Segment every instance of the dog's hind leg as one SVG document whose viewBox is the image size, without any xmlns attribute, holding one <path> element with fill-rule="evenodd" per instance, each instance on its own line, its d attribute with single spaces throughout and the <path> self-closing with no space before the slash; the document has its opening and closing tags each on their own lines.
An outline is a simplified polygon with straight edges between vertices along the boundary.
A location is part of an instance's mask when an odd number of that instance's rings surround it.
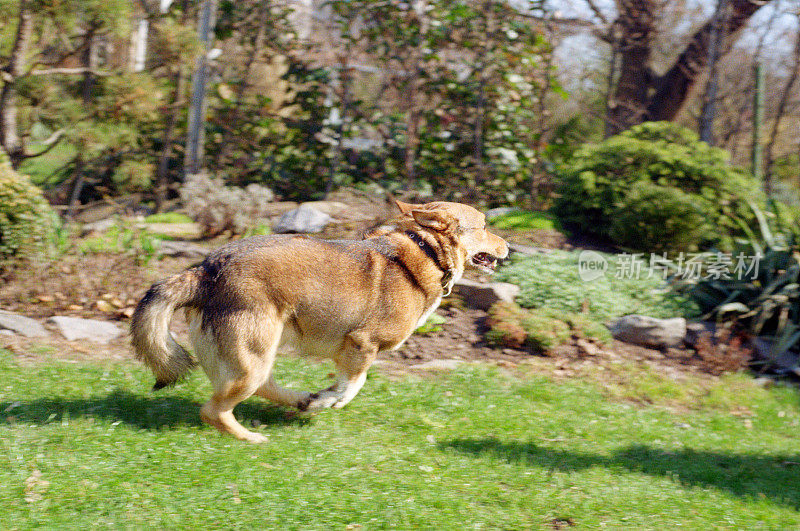
<svg viewBox="0 0 800 531">
<path fill-rule="evenodd" d="M 224 327 L 225 334 L 217 334 L 216 348 L 218 349 L 217 355 L 200 355 L 201 362 L 214 386 L 214 393 L 209 401 L 202 406 L 200 414 L 202 420 L 224 433 L 230 434 L 238 439 L 254 443 L 266 442 L 267 438 L 263 435 L 249 431 L 236 420 L 233 414 L 233 409 L 236 405 L 254 394 L 267 380 L 273 364 L 282 326 L 277 319 L 264 320 L 263 316 L 253 316 L 239 315 Z"/>
<path fill-rule="evenodd" d="M 257 389 L 255 394 L 266 399 L 279 404 L 289 406 L 295 406 L 301 401 L 309 399 L 311 393 L 303 391 L 299 391 L 282 387 L 274 379 L 271 374 L 266 383 Z"/>
<path fill-rule="evenodd" d="M 329 388 L 312 394 L 306 399 L 298 402 L 297 407 L 302 411 L 314 411 L 330 407 L 338 409 L 348 404 L 358 393 L 366 382 L 367 371 L 377 355 L 377 346 L 359 333 L 353 332 L 347 336 L 343 346 L 337 354 L 334 359 L 337 370 L 337 382 Z"/>
</svg>

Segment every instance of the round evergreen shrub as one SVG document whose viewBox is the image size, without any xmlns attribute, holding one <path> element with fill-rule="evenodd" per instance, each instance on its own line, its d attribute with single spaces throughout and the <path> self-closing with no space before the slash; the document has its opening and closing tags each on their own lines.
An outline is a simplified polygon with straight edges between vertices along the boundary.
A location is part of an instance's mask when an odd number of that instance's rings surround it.
<svg viewBox="0 0 800 531">
<path fill-rule="evenodd" d="M 39 189 L 24 176 L 13 170 L 4 155 L 0 155 L 0 270 L 8 268 L 13 261 L 33 258 L 42 254 L 53 240 L 53 236 L 57 217 Z"/>
<path fill-rule="evenodd" d="M 560 184 L 553 211 L 567 230 L 606 239 L 623 248 L 639 251 L 690 251 L 715 246 L 728 248 L 732 239 L 740 230 L 737 220 L 750 221 L 753 215 L 746 201 L 764 201 L 757 182 L 746 171 L 729 165 L 727 152 L 704 143 L 690 130 L 668 122 L 647 122 L 599 143 L 584 146 L 557 170 Z"/>
</svg>

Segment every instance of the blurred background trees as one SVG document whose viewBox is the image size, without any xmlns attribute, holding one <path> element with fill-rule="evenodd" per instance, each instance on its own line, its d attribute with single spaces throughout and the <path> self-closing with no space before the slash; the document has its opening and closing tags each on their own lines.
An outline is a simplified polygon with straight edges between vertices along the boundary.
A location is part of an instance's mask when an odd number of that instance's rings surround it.
<svg viewBox="0 0 800 531">
<path fill-rule="evenodd" d="M 204 54 L 207 74 L 202 166 L 231 186 L 261 183 L 285 200 L 320 199 L 341 186 L 372 187 L 494 206 L 509 203 L 548 207 L 558 193 L 573 153 L 585 143 L 597 142 L 647 121 L 670 121 L 699 132 L 704 140 L 729 152 L 732 165 L 749 168 L 754 127 L 759 129 L 766 186 L 774 196 L 797 205 L 800 169 L 798 64 L 800 3 L 796 0 L 620 1 L 577 0 L 523 1 L 476 0 L 352 1 L 213 0 L 214 23 L 210 43 L 204 48 L 198 37 L 198 0 L 0 0 L 0 66 L 0 143 L 13 168 L 31 176 L 63 214 L 72 215 L 82 204 L 112 198 L 163 210 L 178 195 L 184 176 L 188 115 L 198 54 Z M 755 64 L 762 64 L 766 88 L 763 123 L 754 125 Z"/>
</svg>

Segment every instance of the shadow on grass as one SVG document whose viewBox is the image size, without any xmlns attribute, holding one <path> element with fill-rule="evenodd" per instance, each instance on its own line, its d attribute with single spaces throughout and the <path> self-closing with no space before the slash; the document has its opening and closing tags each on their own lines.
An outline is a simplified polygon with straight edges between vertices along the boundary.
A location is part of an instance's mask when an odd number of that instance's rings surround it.
<svg viewBox="0 0 800 531">
<path fill-rule="evenodd" d="M 520 462 L 552 470 L 567 472 L 599 467 L 603 467 L 622 472 L 631 472 L 666 477 L 690 487 L 710 487 L 722 490 L 743 498 L 756 498 L 765 497 L 775 502 L 789 506 L 796 510 L 800 509 L 800 454 L 768 455 L 725 453 L 687 449 L 671 452 L 642 445 L 632 445 L 618 450 L 609 456 L 540 447 L 530 442 L 505 442 L 495 438 L 455 439 L 438 445 L 443 449 L 452 449 L 463 453 L 502 459 L 511 462 Z"/>
<path fill-rule="evenodd" d="M 47 398 L 25 401 L 0 402 L 0 424 L 29 423 L 40 425 L 60 422 L 65 418 L 90 418 L 117 421 L 142 429 L 152 429 L 156 430 L 181 426 L 200 426 L 205 424 L 199 418 L 200 403 L 182 397 L 166 396 L 146 396 L 135 394 L 122 390 L 115 390 L 107 395 L 83 399 Z M 263 425 L 306 425 L 309 419 L 301 417 L 287 417 L 285 408 L 264 402 L 248 401 L 237 406 L 234 411 L 238 420 L 247 427 L 255 421 Z"/>
</svg>

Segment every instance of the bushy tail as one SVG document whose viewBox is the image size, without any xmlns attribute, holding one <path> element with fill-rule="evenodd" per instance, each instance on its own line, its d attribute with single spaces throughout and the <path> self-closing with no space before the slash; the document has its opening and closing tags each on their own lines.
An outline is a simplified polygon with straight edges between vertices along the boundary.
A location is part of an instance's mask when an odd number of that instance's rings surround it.
<svg viewBox="0 0 800 531">
<path fill-rule="evenodd" d="M 200 285 L 203 270 L 197 268 L 193 268 L 182 273 L 173 276 L 152 285 L 137 306 L 132 318 L 131 326 L 132 342 L 137 358 L 146 364 L 156 376 L 156 382 L 153 389 L 157 390 L 174 384 L 186 373 L 196 366 L 197 362 L 182 346 L 177 343 L 168 329 L 174 310 L 184 306 L 202 303 Z"/>
</svg>

